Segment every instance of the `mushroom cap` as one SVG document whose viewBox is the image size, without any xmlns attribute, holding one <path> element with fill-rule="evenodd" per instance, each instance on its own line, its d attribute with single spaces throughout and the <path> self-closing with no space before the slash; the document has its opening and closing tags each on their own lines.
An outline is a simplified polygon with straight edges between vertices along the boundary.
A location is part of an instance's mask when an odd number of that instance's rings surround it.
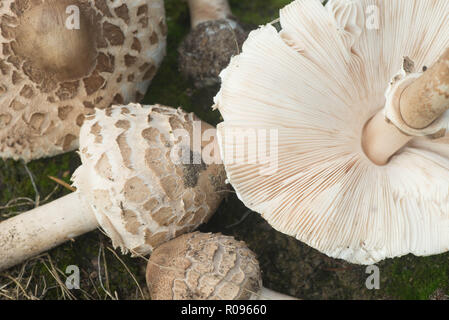
<svg viewBox="0 0 449 320">
<path fill-rule="evenodd" d="M 202 132 L 211 129 L 215 135 L 215 128 L 198 120 L 192 113 L 188 114 L 179 109 L 162 106 L 143 106 L 136 104 L 125 106 L 118 106 L 105 110 L 97 110 L 95 115 L 86 119 L 80 134 L 80 153 L 82 164 L 75 172 L 73 176 L 74 185 L 91 207 L 100 225 L 112 240 L 114 247 L 120 247 L 124 253 L 128 252 L 145 255 L 162 243 L 184 233 L 192 231 L 208 219 L 215 212 L 224 196 L 224 192 L 219 192 L 226 189 L 224 167 L 220 164 L 207 164 L 203 161 L 209 141 L 202 142 L 201 156 L 194 145 L 176 136 L 178 130 L 184 130 L 192 138 L 200 123 Z M 198 164 L 181 161 L 183 154 L 180 150 L 186 150 L 189 156 L 200 160 Z M 211 140 L 216 143 L 213 135 Z"/>
<path fill-rule="evenodd" d="M 237 55 L 240 51 L 242 45 L 248 34 L 234 19 L 220 19 L 202 22 L 195 27 L 182 42 L 178 50 L 179 54 L 178 62 L 180 71 L 186 78 L 193 79 L 195 86 L 199 88 L 220 83 L 219 74 L 229 63 L 232 56 Z"/>
<path fill-rule="evenodd" d="M 167 27 L 165 21 L 164 0 L 107 1 L 103 0 L 2 0 L 0 4 L 0 96 L 0 157 L 29 160 L 75 150 L 78 146 L 78 137 L 85 115 L 92 114 L 95 108 L 103 109 L 115 104 L 126 103 L 142 99 L 165 53 Z"/>
<path fill-rule="evenodd" d="M 255 254 L 243 242 L 235 240 L 233 237 L 216 234 L 195 232 L 189 234 L 185 234 L 158 247 L 151 256 L 147 266 L 146 278 L 152 300 L 248 300 L 253 293 L 257 293 L 262 287 L 262 279 L 258 261 Z"/>
<path fill-rule="evenodd" d="M 217 128 L 221 152 L 229 180 L 246 206 L 259 213 L 277 230 L 295 237 L 329 256 L 360 264 L 371 264 L 383 259 L 407 254 L 426 255 L 441 253 L 449 250 L 449 153 L 448 138 L 433 140 L 418 138 L 401 150 L 383 167 L 375 165 L 365 155 L 361 146 L 362 132 L 367 121 L 385 106 L 385 93 L 392 78 L 401 68 L 404 56 L 410 57 L 419 69 L 433 64 L 449 45 L 449 0 L 408 0 L 386 1 L 358 0 L 330 0 L 324 8 L 318 0 L 297 0 L 280 11 L 281 32 L 269 24 L 251 33 L 243 47 L 243 52 L 232 60 L 228 68 L 222 72 L 222 88 L 214 100 L 224 120 Z M 268 150 L 259 152 L 243 139 L 234 139 L 234 133 L 242 130 L 259 135 L 258 143 Z M 234 151 L 241 152 L 241 159 L 231 156 Z M 268 155 L 268 162 L 261 156 Z M 268 152 L 273 145 L 273 153 Z"/>
</svg>

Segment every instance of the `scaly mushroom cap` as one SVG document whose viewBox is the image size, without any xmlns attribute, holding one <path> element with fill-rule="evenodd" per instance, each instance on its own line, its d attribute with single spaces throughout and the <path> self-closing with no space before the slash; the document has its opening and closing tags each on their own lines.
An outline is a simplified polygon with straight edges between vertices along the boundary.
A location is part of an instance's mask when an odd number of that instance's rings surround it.
<svg viewBox="0 0 449 320">
<path fill-rule="evenodd" d="M 184 233 L 189 232 L 208 220 L 222 200 L 226 188 L 224 167 L 220 165 L 181 161 L 182 150 L 187 150 L 190 156 L 202 160 L 205 154 L 206 146 L 210 145 L 209 141 L 202 142 L 202 156 L 186 141 L 175 136 L 178 130 L 185 130 L 192 138 L 196 127 L 200 122 L 195 116 L 176 109 L 162 106 L 145 106 L 131 104 L 127 106 L 118 106 L 105 110 L 97 110 L 94 117 L 87 118 L 80 132 L 80 152 L 82 164 L 73 175 L 74 184 L 92 208 L 100 225 L 113 241 L 114 247 L 120 246 L 123 252 L 146 254 L 162 243 Z M 215 129 L 202 121 L 200 130 Z"/>
<path fill-rule="evenodd" d="M 240 51 L 242 45 L 248 34 L 234 19 L 222 19 L 206 21 L 201 23 L 194 28 L 183 41 L 178 50 L 179 54 L 178 63 L 182 74 L 189 79 L 193 79 L 196 87 L 202 87 L 221 83 L 220 82 L 219 74 L 229 63 L 232 56 L 237 55 Z"/>
<path fill-rule="evenodd" d="M 222 74 L 222 88 L 215 101 L 225 121 L 218 126 L 218 136 L 228 178 L 245 205 L 258 212 L 276 229 L 300 240 L 332 257 L 344 259 L 354 263 L 370 264 L 385 258 L 408 254 L 425 255 L 440 253 L 449 250 L 449 147 L 447 138 L 433 141 L 419 138 L 396 154 L 385 167 L 376 166 L 365 155 L 361 147 L 362 131 L 367 121 L 385 106 L 385 93 L 392 78 L 401 68 L 404 56 L 410 57 L 419 70 L 434 63 L 449 45 L 449 0 L 330 0 L 325 8 L 316 0 L 297 0 L 280 11 L 281 32 L 269 24 L 251 33 L 240 54 Z M 239 128 L 260 134 L 262 145 L 276 146 L 272 161 L 263 163 L 255 148 L 249 148 L 243 139 L 232 139 L 232 130 Z M 251 161 L 236 161 L 231 152 L 243 150 L 242 156 Z"/>
<path fill-rule="evenodd" d="M 262 281 L 259 264 L 254 253 L 242 242 L 236 240 L 232 237 L 216 234 L 195 232 L 183 235 L 160 246 L 153 252 L 148 263 L 146 277 L 152 300 L 248 300 L 253 293 L 257 293 L 262 287 Z"/>
<path fill-rule="evenodd" d="M 47 156 L 51 156 L 77 148 L 79 131 L 86 114 L 93 114 L 93 108 L 105 109 L 114 103 L 124 103 L 141 100 L 165 53 L 166 32 L 164 0 L 105 1 L 100 0 L 1 0 L 0 8 L 0 157 L 29 160 Z"/>
</svg>

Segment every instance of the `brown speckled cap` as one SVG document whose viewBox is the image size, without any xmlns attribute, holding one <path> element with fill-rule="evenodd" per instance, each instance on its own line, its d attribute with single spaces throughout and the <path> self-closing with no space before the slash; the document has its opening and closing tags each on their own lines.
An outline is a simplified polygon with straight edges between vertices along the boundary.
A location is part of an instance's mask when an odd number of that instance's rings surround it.
<svg viewBox="0 0 449 320">
<path fill-rule="evenodd" d="M 244 242 L 238 241 L 231 237 L 217 234 L 195 232 L 183 235 L 162 245 L 155 250 L 151 256 L 148 264 L 146 277 L 152 300 L 246 300 L 263 288 L 259 264 L 254 253 L 248 248 Z"/>
<path fill-rule="evenodd" d="M 236 20 L 230 19 L 219 19 L 221 20 L 206 21 L 199 24 L 190 32 L 183 41 L 178 49 L 179 56 L 178 61 L 180 71 L 185 77 L 194 81 L 194 85 L 199 88 L 221 83 L 219 76 L 220 72 L 229 64 L 231 58 L 240 53 L 242 45 L 249 33 L 243 29 Z"/>
<path fill-rule="evenodd" d="M 0 157 L 20 159 L 27 161 L 46 156 L 51 156 L 77 148 L 79 131 L 85 116 L 94 112 L 94 108 L 103 109 L 110 107 L 112 103 L 121 104 L 142 99 L 165 53 L 167 27 L 165 21 L 164 1 L 160 0 L 107 1 L 103 0 L 1 0 L 0 8 Z"/>
<path fill-rule="evenodd" d="M 241 51 L 241 47 L 248 34 L 233 15 L 228 0 L 187 0 L 190 13 L 192 30 L 181 43 L 178 49 L 179 56 L 178 63 L 180 72 L 187 78 L 193 81 L 194 85 L 199 88 L 219 84 L 220 82 L 219 74 L 229 63 L 232 56 L 236 55 Z"/>
<path fill-rule="evenodd" d="M 81 130 L 80 137 L 80 154 L 83 165 L 77 169 L 73 176 L 74 184 L 84 197 L 93 210 L 100 225 L 111 238 L 115 247 L 121 247 L 122 251 L 137 254 L 147 254 L 160 244 L 184 233 L 190 232 L 209 219 L 225 195 L 225 173 L 222 164 L 206 164 L 200 154 L 200 164 L 180 162 L 176 156 L 179 150 L 189 149 L 195 159 L 195 147 L 176 136 L 176 130 L 183 130 L 193 137 L 194 125 L 198 125 L 199 119 L 178 109 L 158 105 L 154 106 L 143 106 L 136 104 L 126 106 L 118 106 L 105 110 L 97 110 L 95 116 L 88 117 Z M 209 129 L 215 135 L 215 128 L 201 121 L 201 133 Z M 216 141 L 213 134 L 212 139 L 201 144 L 202 151 Z"/>
</svg>

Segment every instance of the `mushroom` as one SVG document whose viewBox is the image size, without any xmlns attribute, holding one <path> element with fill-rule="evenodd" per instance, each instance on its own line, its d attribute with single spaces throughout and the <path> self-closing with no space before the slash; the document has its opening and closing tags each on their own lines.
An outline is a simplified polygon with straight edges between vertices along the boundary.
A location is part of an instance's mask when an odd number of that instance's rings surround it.
<svg viewBox="0 0 449 320">
<path fill-rule="evenodd" d="M 239 24 L 232 15 L 230 7 L 227 0 L 187 0 L 190 9 L 191 23 L 192 30 L 179 46 L 179 67 L 181 72 L 184 76 L 193 80 L 196 87 L 204 87 L 220 83 L 219 73 L 227 66 L 232 56 L 238 54 L 242 45 L 248 34 Z"/>
<path fill-rule="evenodd" d="M 449 150 L 447 137 L 441 137 L 447 131 L 449 114 L 444 112 L 449 105 L 448 52 L 444 52 L 449 46 L 449 2 L 445 0 L 369 1 L 330 0 L 324 8 L 317 0 L 296 0 L 280 11 L 281 32 L 269 24 L 251 33 L 243 46 L 243 52 L 232 60 L 228 68 L 222 72 L 222 87 L 214 101 L 224 120 L 217 128 L 217 134 L 228 179 L 245 205 L 263 216 L 276 230 L 292 236 L 330 256 L 359 264 L 369 264 L 406 254 L 427 255 L 442 253 L 449 249 L 449 216 L 447 202 L 449 195 Z"/>
<path fill-rule="evenodd" d="M 209 160 L 210 145 L 215 143 L 215 128 L 180 110 L 158 105 L 148 106 L 132 105 L 118 106 L 104 110 L 96 110 L 96 114 L 87 118 L 80 132 L 80 153 L 82 164 L 75 172 L 72 178 L 77 191 L 50 203 L 14 217 L 0 223 L 0 270 L 10 267 L 100 226 L 111 239 L 114 247 L 120 247 L 123 253 L 130 252 L 134 255 L 145 255 L 165 241 L 193 230 L 202 223 L 207 221 L 221 202 L 225 188 L 225 175 L 223 165 L 214 164 L 213 148 Z M 193 143 L 180 135 L 192 137 Z M 203 134 L 203 141 L 194 141 Z"/>
<path fill-rule="evenodd" d="M 298 300 L 295 298 L 275 292 L 262 286 L 262 280 L 260 268 L 255 254 L 248 248 L 244 242 L 236 240 L 232 237 L 219 234 L 195 232 L 183 235 L 161 245 L 152 253 L 147 266 L 146 279 L 152 300 Z"/>
<path fill-rule="evenodd" d="M 85 116 L 94 112 L 94 108 L 103 109 L 112 105 L 138 101 L 144 97 L 148 86 L 165 54 L 167 27 L 165 21 L 164 0 L 107 1 L 103 0 L 2 0 L 0 4 L 0 90 L 0 158 L 22 159 L 27 162 L 37 158 L 55 155 L 78 148 L 79 131 Z"/>
</svg>

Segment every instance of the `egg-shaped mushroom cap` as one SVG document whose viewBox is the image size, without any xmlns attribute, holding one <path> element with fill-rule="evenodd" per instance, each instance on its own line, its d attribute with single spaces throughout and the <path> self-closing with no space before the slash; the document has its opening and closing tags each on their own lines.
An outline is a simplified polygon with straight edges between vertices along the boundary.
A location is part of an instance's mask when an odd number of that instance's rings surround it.
<svg viewBox="0 0 449 320">
<path fill-rule="evenodd" d="M 0 8 L 0 157 L 28 160 L 55 155 L 78 148 L 79 131 L 85 116 L 94 112 L 94 108 L 104 109 L 110 107 L 112 103 L 119 104 L 138 101 L 142 99 L 165 53 L 167 27 L 165 21 L 164 0 L 107 1 L 103 0 L 1 0 Z"/>
<path fill-rule="evenodd" d="M 155 300 L 249 300 L 252 294 L 256 294 L 262 287 L 262 280 L 259 265 L 255 255 L 243 242 L 235 240 L 233 237 L 216 234 L 195 232 L 189 234 L 185 234 L 158 247 L 152 254 L 148 263 L 146 276 L 151 298 Z"/>
<path fill-rule="evenodd" d="M 241 52 L 221 74 L 223 83 L 215 102 L 224 120 L 217 128 L 221 151 L 229 180 L 246 206 L 259 213 L 276 229 L 300 240 L 330 256 L 361 264 L 371 264 L 383 259 L 407 254 L 426 255 L 441 253 L 449 250 L 449 152 L 448 139 L 430 140 L 418 138 L 401 150 L 384 166 L 377 166 L 368 159 L 361 148 L 362 132 L 365 124 L 385 106 L 385 93 L 392 78 L 401 69 L 404 56 L 408 56 L 419 70 L 434 63 L 449 45 L 449 0 L 330 0 L 324 8 L 318 0 L 297 0 L 280 11 L 281 32 L 269 24 L 251 33 Z M 245 135 L 254 141 L 251 145 Z"/>
<path fill-rule="evenodd" d="M 184 233 L 190 232 L 209 219 L 218 207 L 225 194 L 226 189 L 224 168 L 222 164 L 206 163 L 204 159 L 210 144 L 215 142 L 215 128 L 199 120 L 192 114 L 185 113 L 181 110 L 163 106 L 143 106 L 136 104 L 125 106 L 118 106 L 105 110 L 97 110 L 95 116 L 86 119 L 80 134 L 80 153 L 82 164 L 73 175 L 74 184 L 84 197 L 93 210 L 100 225 L 112 240 L 114 247 L 120 247 L 124 253 L 130 251 L 133 255 L 146 254 L 162 243 Z M 204 139 L 199 152 L 193 143 L 177 136 L 179 132 L 184 132 L 191 137 L 206 132 L 210 132 L 209 139 Z"/>
<path fill-rule="evenodd" d="M 196 87 L 203 87 L 220 83 L 219 73 L 229 64 L 231 57 L 239 53 L 242 45 L 248 34 L 248 32 L 243 29 L 238 22 L 232 19 L 221 19 L 219 20 L 211 20 L 200 23 L 190 32 L 182 42 L 178 50 L 179 55 L 178 59 L 178 63 L 181 72 L 185 77 L 193 80 Z"/>
</svg>

